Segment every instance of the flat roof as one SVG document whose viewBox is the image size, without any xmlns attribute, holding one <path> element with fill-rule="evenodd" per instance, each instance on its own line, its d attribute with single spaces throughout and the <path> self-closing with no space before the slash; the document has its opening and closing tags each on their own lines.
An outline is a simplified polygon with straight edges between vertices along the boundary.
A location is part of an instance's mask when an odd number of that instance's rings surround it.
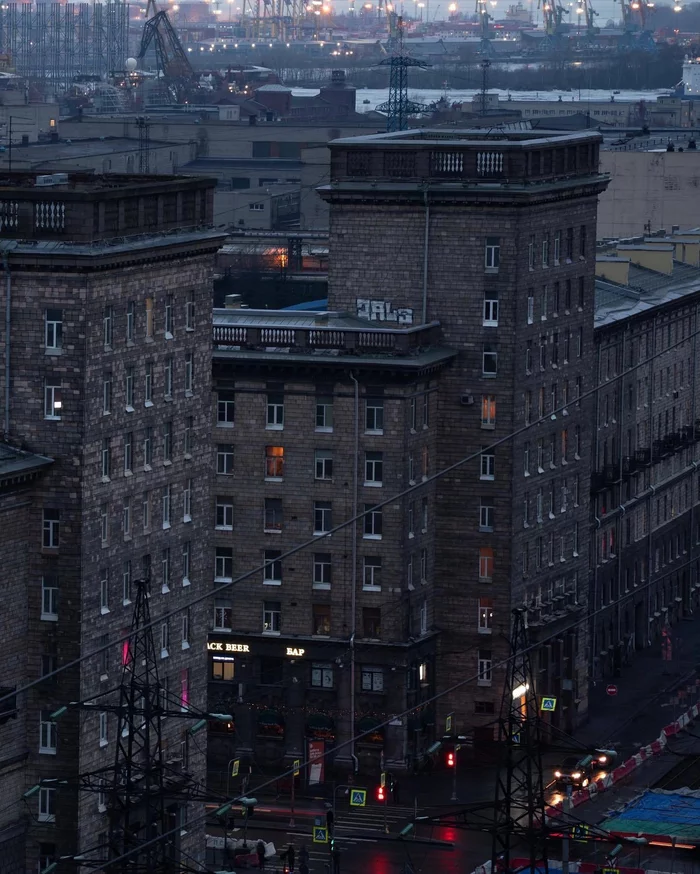
<svg viewBox="0 0 700 874">
<path fill-rule="evenodd" d="M 600 827 L 615 835 L 674 840 L 678 843 L 700 845 L 700 792 L 691 790 L 669 791 L 659 789 L 647 791 L 632 801 L 619 813 L 603 821 Z"/>
<path fill-rule="evenodd" d="M 478 146 L 487 143 L 513 148 L 532 147 L 585 142 L 601 142 L 601 135 L 596 131 L 531 130 L 482 129 L 478 128 L 449 129 L 418 128 L 405 131 L 348 137 L 331 140 L 331 145 L 356 146 L 374 145 L 379 146 L 417 145 L 426 146 L 445 145 Z"/>
<path fill-rule="evenodd" d="M 29 474 L 36 473 L 54 463 L 52 458 L 23 451 L 4 443 L 0 443 L 0 486 Z"/>
</svg>

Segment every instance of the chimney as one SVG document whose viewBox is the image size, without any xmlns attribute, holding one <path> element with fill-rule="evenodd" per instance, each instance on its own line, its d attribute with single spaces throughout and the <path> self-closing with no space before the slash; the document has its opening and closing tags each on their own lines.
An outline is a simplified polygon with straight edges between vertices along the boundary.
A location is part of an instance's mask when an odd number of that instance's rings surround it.
<svg viewBox="0 0 700 874">
<path fill-rule="evenodd" d="M 625 286 L 629 285 L 629 269 L 630 259 L 607 255 L 601 255 L 596 257 L 596 263 L 595 267 L 596 277 Z"/>
</svg>

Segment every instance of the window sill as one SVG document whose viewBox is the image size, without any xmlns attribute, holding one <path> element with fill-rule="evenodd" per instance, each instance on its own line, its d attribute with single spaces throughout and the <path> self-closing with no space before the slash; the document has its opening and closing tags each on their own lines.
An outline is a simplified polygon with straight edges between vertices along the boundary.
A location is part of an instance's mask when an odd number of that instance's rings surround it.
<svg viewBox="0 0 700 874">
<path fill-rule="evenodd" d="M 484 273 L 486 274 L 493 275 L 497 275 L 499 272 L 499 267 L 485 267 L 484 269 Z"/>
<path fill-rule="evenodd" d="M 108 607 L 104 607 L 104 606 L 100 608 L 100 611 L 101 615 L 106 615 L 110 613 L 110 609 Z"/>
<path fill-rule="evenodd" d="M 164 397 L 164 401 L 167 403 L 173 403 L 173 398 L 172 394 L 165 394 Z"/>
<path fill-rule="evenodd" d="M 102 412 L 102 416 L 110 416 L 112 411 L 110 410 L 103 410 Z"/>
<path fill-rule="evenodd" d="M 314 582 L 311 587 L 315 590 L 331 590 L 331 583 L 321 583 Z"/>
<path fill-rule="evenodd" d="M 364 481 L 363 485 L 365 486 L 363 487 L 376 488 L 381 488 L 383 484 L 382 482 L 376 481 Z"/>
<path fill-rule="evenodd" d="M 163 594 L 167 594 L 170 592 L 170 588 L 168 584 L 162 584 L 161 589 L 161 593 Z"/>
<path fill-rule="evenodd" d="M 192 389 L 186 389 L 185 392 L 185 396 L 186 398 L 190 398 L 194 397 L 194 393 Z"/>
<path fill-rule="evenodd" d="M 480 687 L 491 687 L 492 685 L 492 681 L 490 680 L 482 679 L 478 679 L 476 684 Z"/>
<path fill-rule="evenodd" d="M 131 542 L 132 540 L 132 535 L 130 534 L 124 534 L 123 537 L 123 541 L 126 542 Z"/>
<path fill-rule="evenodd" d="M 100 747 L 103 748 L 107 746 L 108 745 L 108 741 L 105 739 L 100 739 L 99 744 Z"/>
<path fill-rule="evenodd" d="M 333 433 L 333 427 L 320 426 L 316 426 L 315 428 L 315 432 L 318 433 Z"/>
<path fill-rule="evenodd" d="M 284 425 L 274 424 L 267 424 L 265 430 L 272 431 L 283 431 L 284 429 Z"/>
<path fill-rule="evenodd" d="M 495 430 L 495 424 L 481 422 L 481 429 L 484 430 Z"/>
<path fill-rule="evenodd" d="M 368 592 L 381 592 L 381 586 L 371 585 L 363 585 L 362 590 Z"/>
<path fill-rule="evenodd" d="M 496 379 L 498 375 L 496 374 L 498 373 L 486 373 L 482 372 L 482 378 L 487 379 Z"/>
<path fill-rule="evenodd" d="M 183 577 L 182 581 L 182 585 L 183 587 L 187 587 L 191 585 L 189 578 L 185 577 Z"/>
<path fill-rule="evenodd" d="M 60 356 L 62 353 L 62 349 L 54 347 L 45 347 L 45 355 L 52 356 Z"/>
<path fill-rule="evenodd" d="M 173 462 L 169 459 L 165 459 L 162 463 L 164 467 L 166 467 L 171 466 Z"/>
<path fill-rule="evenodd" d="M 191 515 L 187 514 L 185 515 L 184 515 L 182 520 L 184 524 L 191 523 L 192 519 Z"/>
<path fill-rule="evenodd" d="M 217 633 L 227 634 L 231 634 L 232 632 L 232 628 L 226 628 L 214 626 L 212 630 Z"/>
<path fill-rule="evenodd" d="M 385 430 L 381 429 L 366 429 L 364 433 L 367 435 L 376 436 L 383 436 Z"/>
<path fill-rule="evenodd" d="M 233 526 L 223 525 L 217 525 L 216 527 L 215 525 L 215 530 L 226 531 L 231 531 L 233 530 Z"/>
<path fill-rule="evenodd" d="M 173 333 L 169 331 L 165 331 L 164 333 L 164 337 L 166 340 L 170 340 L 174 339 L 174 337 Z"/>
<path fill-rule="evenodd" d="M 483 320 L 482 322 L 482 326 L 485 327 L 498 327 L 498 321 L 490 320 Z"/>
<path fill-rule="evenodd" d="M 283 477 L 273 477 L 265 476 L 264 479 L 265 482 L 281 483 L 285 480 L 284 479 Z"/>
<path fill-rule="evenodd" d="M 478 577 L 478 581 L 481 583 L 491 583 L 492 581 L 492 577 Z"/>
<path fill-rule="evenodd" d="M 267 586 L 280 586 L 282 585 L 282 581 L 280 580 L 263 580 L 263 584 Z"/>
<path fill-rule="evenodd" d="M 135 410 L 136 409 L 132 406 L 134 405 L 126 405 L 125 408 L 125 412 L 129 413 L 133 413 Z"/>
<path fill-rule="evenodd" d="M 320 537 L 328 537 L 332 536 L 328 533 L 330 532 L 322 531 L 314 531 L 311 536 Z M 274 533 L 281 533 L 281 531 L 278 531 Z"/>
<path fill-rule="evenodd" d="M 190 649 L 190 645 L 188 641 L 181 641 L 181 648 L 182 650 L 186 650 Z"/>
<path fill-rule="evenodd" d="M 234 579 L 231 577 L 224 578 L 220 577 L 215 577 L 214 580 L 215 583 L 231 583 Z"/>
<path fill-rule="evenodd" d="M 40 746 L 39 753 L 39 754 L 44 755 L 52 755 L 56 756 L 57 752 L 55 748 L 51 749 L 52 748 L 41 748 Z"/>
<path fill-rule="evenodd" d="M 493 533 L 493 527 L 491 527 L 479 526 L 479 532 L 484 533 Z"/>
<path fill-rule="evenodd" d="M 41 823 L 55 823 L 55 815 L 39 814 L 36 820 Z"/>
<path fill-rule="evenodd" d="M 129 477 L 133 476 L 133 472 L 131 469 L 128 469 L 124 470 L 124 475 L 125 477 Z"/>
<path fill-rule="evenodd" d="M 414 539 L 415 537 L 415 535 L 413 531 L 410 531 L 408 534 L 408 539 Z"/>
<path fill-rule="evenodd" d="M 479 481 L 495 481 L 495 476 L 487 475 L 480 475 L 479 479 L 481 480 Z"/>
<path fill-rule="evenodd" d="M 153 402 L 150 400 L 146 400 L 144 403 L 144 407 L 149 408 L 154 406 Z"/>
<path fill-rule="evenodd" d="M 167 530 L 171 528 L 171 523 L 169 522 L 163 522 L 162 525 L 162 530 Z"/>
<path fill-rule="evenodd" d="M 481 635 L 491 635 L 492 633 L 492 629 L 488 628 L 480 628 L 482 627 L 478 628 L 478 633 Z"/>
<path fill-rule="evenodd" d="M 326 634 L 314 633 L 313 635 L 312 633 L 312 638 L 321 639 L 327 639 L 331 637 L 330 633 Z"/>
<path fill-rule="evenodd" d="M 262 634 L 265 636 L 271 636 L 278 637 L 282 634 L 279 631 L 263 630 Z"/>
<path fill-rule="evenodd" d="M 100 675 L 100 682 L 106 682 L 108 679 L 108 675 L 105 673 Z"/>
<path fill-rule="evenodd" d="M 44 416 L 44 420 L 49 421 L 60 421 L 62 417 L 58 416 Z"/>
<path fill-rule="evenodd" d="M 161 659 L 165 659 L 169 657 L 169 653 L 167 649 L 161 649 L 160 653 L 160 657 Z"/>
<path fill-rule="evenodd" d="M 281 535 L 283 529 L 279 528 L 265 528 L 263 529 L 264 533 L 279 535 Z M 316 535 L 320 532 L 314 532 L 314 535 Z"/>
<path fill-rule="evenodd" d="M 233 422 L 227 422 L 217 421 L 216 426 L 220 428 L 233 429 L 235 423 Z"/>
<path fill-rule="evenodd" d="M 382 535 L 372 534 L 363 534 L 363 539 L 368 540 L 373 540 L 377 541 L 382 540 Z"/>
<path fill-rule="evenodd" d="M 41 613 L 40 618 L 43 621 L 58 622 L 58 615 L 56 614 Z"/>
<path fill-rule="evenodd" d="M 129 599 L 123 599 L 122 604 L 125 608 L 126 607 L 132 604 L 132 601 Z"/>
<path fill-rule="evenodd" d="M 186 332 L 191 333 L 195 331 L 195 328 L 191 326 L 186 326 L 185 329 Z"/>
</svg>

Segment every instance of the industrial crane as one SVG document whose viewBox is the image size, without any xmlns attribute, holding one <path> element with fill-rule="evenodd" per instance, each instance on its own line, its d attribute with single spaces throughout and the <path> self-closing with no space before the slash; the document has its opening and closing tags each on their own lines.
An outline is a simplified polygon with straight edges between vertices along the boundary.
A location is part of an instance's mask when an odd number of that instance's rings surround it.
<svg viewBox="0 0 700 874">
<path fill-rule="evenodd" d="M 557 48 L 559 43 L 564 15 L 568 15 L 569 11 L 558 3 L 557 0 L 538 0 L 538 9 L 541 8 L 543 13 L 543 21 L 545 33 L 545 48 Z"/>
<path fill-rule="evenodd" d="M 656 51 L 656 45 L 653 39 L 653 32 L 648 28 L 647 20 L 652 13 L 656 4 L 650 0 L 619 0 L 621 8 L 623 28 L 625 33 L 622 43 L 623 48 L 631 48 L 634 40 L 633 34 L 638 34 L 636 41 L 637 47 L 649 51 Z M 676 12 L 681 9 L 680 5 L 676 2 L 673 7 Z"/>
<path fill-rule="evenodd" d="M 146 15 L 153 9 L 153 15 L 145 21 L 137 60 L 142 64 L 149 49 L 153 43 L 155 51 L 157 73 L 160 80 L 162 78 L 171 97 L 176 102 L 182 102 L 184 95 L 195 88 L 196 76 L 166 11 L 157 9 L 155 0 L 149 0 Z"/>
<path fill-rule="evenodd" d="M 595 39 L 599 30 L 595 26 L 595 18 L 599 15 L 593 8 L 590 0 L 580 0 L 577 10 L 577 15 L 584 16 L 586 28 L 586 40 L 591 44 Z"/>
<path fill-rule="evenodd" d="M 475 5 L 475 11 L 480 27 L 480 51 L 482 55 L 491 56 L 493 53 L 489 32 L 489 22 L 492 18 L 488 11 L 488 0 L 476 0 Z"/>
</svg>

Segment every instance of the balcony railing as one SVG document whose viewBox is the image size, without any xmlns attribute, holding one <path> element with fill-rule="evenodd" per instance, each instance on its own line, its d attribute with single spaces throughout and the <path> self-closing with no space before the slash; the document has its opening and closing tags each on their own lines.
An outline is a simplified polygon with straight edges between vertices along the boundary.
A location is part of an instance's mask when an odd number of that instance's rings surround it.
<svg viewBox="0 0 700 874">
<path fill-rule="evenodd" d="M 220 324 L 213 325 L 213 345 L 220 348 L 263 349 L 277 348 L 297 352 L 311 352 L 332 350 L 350 353 L 374 353 L 400 356 L 414 353 L 423 347 L 434 345 L 440 340 L 440 326 L 435 323 L 414 328 L 400 329 L 341 327 L 317 325 L 294 326 L 235 324 Z"/>
</svg>

